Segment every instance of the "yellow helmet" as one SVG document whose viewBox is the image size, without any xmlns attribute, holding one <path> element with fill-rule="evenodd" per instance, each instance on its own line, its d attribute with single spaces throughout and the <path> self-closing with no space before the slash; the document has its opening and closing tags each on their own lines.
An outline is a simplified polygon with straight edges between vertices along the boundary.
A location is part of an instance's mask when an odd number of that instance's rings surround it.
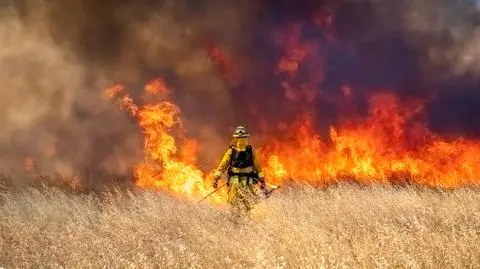
<svg viewBox="0 0 480 269">
<path fill-rule="evenodd" d="M 233 137 L 236 138 L 244 138 L 249 137 L 249 135 L 245 127 L 241 126 L 238 126 L 235 130 L 233 134 Z"/>
</svg>

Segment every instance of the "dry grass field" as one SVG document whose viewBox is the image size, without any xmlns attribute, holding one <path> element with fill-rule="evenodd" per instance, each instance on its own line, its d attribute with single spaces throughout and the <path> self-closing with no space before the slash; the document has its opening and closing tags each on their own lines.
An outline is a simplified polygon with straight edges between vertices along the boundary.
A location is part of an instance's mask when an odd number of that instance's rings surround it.
<svg viewBox="0 0 480 269">
<path fill-rule="evenodd" d="M 480 267 L 480 191 L 475 189 L 463 189 L 445 192 L 414 187 L 362 187 L 350 185 L 342 185 L 322 190 L 305 187 L 284 189 L 257 206 L 250 219 L 238 224 L 231 222 L 226 208 L 176 200 L 164 194 L 142 191 L 111 191 L 100 194 L 77 194 L 54 188 L 25 188 L 19 191 L 4 191 L 0 197 L 0 267 L 9 268 L 471 268 Z"/>
</svg>

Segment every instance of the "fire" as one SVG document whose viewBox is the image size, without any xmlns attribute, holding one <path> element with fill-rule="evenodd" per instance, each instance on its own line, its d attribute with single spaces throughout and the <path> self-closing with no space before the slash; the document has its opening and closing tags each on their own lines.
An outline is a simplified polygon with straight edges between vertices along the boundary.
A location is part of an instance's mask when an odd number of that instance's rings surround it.
<svg viewBox="0 0 480 269">
<path fill-rule="evenodd" d="M 176 105 L 168 101 L 162 101 L 152 104 L 148 104 L 141 106 L 137 105 L 129 95 L 125 94 L 122 86 L 115 86 L 107 90 L 105 94 L 111 98 L 117 97 L 119 105 L 137 119 L 144 135 L 144 150 L 145 154 L 143 162 L 134 166 L 133 170 L 137 185 L 141 187 L 165 190 L 180 197 L 202 197 L 213 191 L 208 175 L 197 168 L 196 159 L 198 145 L 194 140 L 172 135 L 176 131 L 182 133 L 180 110 Z M 158 79 L 153 81 L 145 86 L 145 93 L 153 95 L 164 95 L 169 91 L 163 80 Z M 212 195 L 212 202 L 222 202 L 224 195 Z"/>
<path fill-rule="evenodd" d="M 343 180 L 352 180 L 363 183 L 380 183 L 391 184 L 410 182 L 426 186 L 450 188 L 480 183 L 480 142 L 461 138 L 448 140 L 430 131 L 421 119 L 424 113 L 424 102 L 419 100 L 405 102 L 398 100 L 395 95 L 387 91 L 369 97 L 369 117 L 359 117 L 353 105 L 358 96 L 353 85 L 347 83 L 340 86 L 340 100 L 335 95 L 321 89 L 325 76 L 325 57 L 328 45 L 337 42 L 332 23 L 335 17 L 329 10 L 317 14 L 313 21 L 318 31 L 326 35 L 322 42 L 304 40 L 302 23 L 292 24 L 281 32 L 275 32 L 274 43 L 284 53 L 276 63 L 275 71 L 284 97 L 279 103 L 287 111 L 291 111 L 297 118 L 293 123 L 286 121 L 268 123 L 262 130 L 278 126 L 274 136 L 251 132 L 253 136 L 270 137 L 260 145 L 255 145 L 259 152 L 268 182 L 280 184 L 292 181 L 301 181 L 317 186 L 323 186 Z M 168 99 L 169 91 L 167 84 L 159 78 L 145 86 L 145 96 L 162 96 L 162 101 L 139 105 L 126 93 L 122 85 L 115 86 L 105 92 L 106 98 L 116 98 L 123 109 L 136 118 L 144 134 L 144 161 L 132 167 L 139 187 L 166 190 L 180 197 L 192 197 L 199 198 L 213 191 L 207 171 L 202 171 L 197 164 L 199 146 L 197 141 L 186 136 L 181 124 L 181 110 Z M 319 100 L 336 104 L 341 115 L 338 124 L 332 126 L 325 138 L 316 130 L 316 107 Z M 215 43 L 209 43 L 206 48 L 209 58 L 216 63 L 222 74 L 228 77 L 234 76 L 232 58 L 225 50 Z M 224 202 L 225 192 L 212 197 L 213 202 Z M 287 135 L 278 137 L 278 133 Z"/>
<path fill-rule="evenodd" d="M 277 72 L 289 106 L 294 106 L 291 110 L 299 116 L 293 124 L 283 124 L 288 127 L 270 137 L 278 137 L 278 133 L 288 132 L 286 136 L 267 141 L 263 145 L 261 155 L 266 168 L 266 175 L 269 180 L 279 183 L 289 180 L 306 182 L 315 185 L 325 185 L 342 180 L 353 180 L 365 183 L 376 182 L 390 183 L 413 182 L 422 185 L 444 187 L 455 187 L 478 183 L 480 176 L 480 143 L 461 138 L 451 141 L 432 133 L 419 119 L 423 114 L 423 102 L 418 100 L 401 102 L 395 96 L 387 91 L 369 97 L 369 114 L 367 118 L 359 117 L 354 108 L 353 102 L 357 97 L 352 85 L 345 84 L 340 87 L 340 100 L 334 95 L 322 90 L 321 86 L 324 76 L 324 48 L 335 41 L 332 26 L 333 14 L 328 12 L 318 13 L 313 22 L 326 37 L 324 42 L 313 43 L 302 37 L 303 24 L 299 23 L 285 29 L 277 35 L 277 46 L 283 50 L 283 55 L 277 62 Z M 317 100 L 335 104 L 340 115 L 341 123 L 337 126 L 331 126 L 328 137 L 321 137 L 315 128 Z"/>
<path fill-rule="evenodd" d="M 290 181 L 301 181 L 317 186 L 324 186 L 342 180 L 352 180 L 363 183 L 394 183 L 411 182 L 422 185 L 448 188 L 476 184 L 480 175 L 480 143 L 462 138 L 449 141 L 431 132 L 417 118 L 423 114 L 423 104 L 419 102 L 402 103 L 392 94 L 376 94 L 370 98 L 369 116 L 362 120 L 353 120 L 338 126 L 331 126 L 328 138 L 322 138 L 315 129 L 315 120 L 311 115 L 305 114 L 292 125 L 277 125 L 288 130 L 288 136 L 266 141 L 259 149 L 268 182 L 280 184 Z M 200 198 L 213 191 L 207 171 L 203 171 L 197 166 L 198 146 L 197 141 L 187 138 L 181 126 L 181 110 L 174 104 L 165 100 L 153 104 L 137 105 L 130 96 L 124 93 L 122 87 L 116 86 L 112 97 L 117 97 L 121 107 L 138 119 L 138 124 L 143 129 L 145 158 L 142 163 L 135 165 L 133 169 L 137 185 L 141 187 L 165 190 L 180 197 Z M 155 81 L 146 86 L 146 92 L 153 94 L 160 92 L 151 90 L 154 85 L 165 85 L 163 81 Z M 212 196 L 211 202 L 225 203 L 225 192 Z M 341 90 L 347 97 L 353 94 L 350 86 Z M 162 86 L 162 93 L 168 88 Z"/>
<path fill-rule="evenodd" d="M 288 180 L 297 180 L 316 185 L 326 185 L 346 178 L 366 183 L 374 182 L 395 183 L 399 181 L 411 181 L 422 185 L 449 188 L 478 183 L 480 175 L 480 143 L 460 138 L 452 141 L 448 141 L 432 133 L 421 123 L 415 122 L 413 118 L 422 112 L 422 105 L 416 104 L 409 106 L 401 104 L 392 94 L 380 94 L 371 98 L 369 116 L 366 120 L 330 129 L 329 141 L 322 140 L 315 131 L 313 122 L 308 116 L 299 120 L 291 129 L 289 138 L 272 141 L 263 149 L 262 157 L 265 159 L 268 178 L 277 182 Z"/>
<path fill-rule="evenodd" d="M 289 136 L 267 141 L 260 151 L 268 181 L 279 184 L 289 181 L 301 181 L 314 185 L 321 186 L 347 179 L 365 183 L 388 183 L 411 182 L 423 185 L 448 188 L 477 183 L 480 172 L 480 143 L 462 138 L 450 141 L 432 133 L 420 122 L 415 119 L 424 112 L 422 102 L 401 103 L 393 94 L 377 94 L 370 99 L 370 112 L 367 119 L 351 121 L 340 126 L 331 127 L 328 139 L 322 138 L 316 131 L 313 117 L 306 114 L 289 127 Z M 202 171 L 197 167 L 198 144 L 195 140 L 186 138 L 181 127 L 180 109 L 171 102 L 166 101 L 140 106 L 136 105 L 131 97 L 123 93 L 123 88 L 115 85 L 112 97 L 117 97 L 121 107 L 137 118 L 144 135 L 145 160 L 133 168 L 137 183 L 140 187 L 166 190 L 180 197 L 191 197 L 200 198 L 213 190 L 206 171 Z M 156 80 L 145 87 L 147 93 L 154 94 L 166 91 L 165 82 Z M 225 193 L 212 196 L 213 202 L 224 202 Z M 348 96 L 352 94 L 352 89 L 350 87 L 341 89 Z M 151 90 L 161 84 L 162 91 Z"/>
</svg>

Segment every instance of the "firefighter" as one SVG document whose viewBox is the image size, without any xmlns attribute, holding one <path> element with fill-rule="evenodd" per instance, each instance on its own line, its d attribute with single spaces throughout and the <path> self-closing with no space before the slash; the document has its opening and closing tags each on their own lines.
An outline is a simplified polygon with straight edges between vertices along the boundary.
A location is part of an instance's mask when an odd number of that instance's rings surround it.
<svg viewBox="0 0 480 269">
<path fill-rule="evenodd" d="M 242 205 L 246 212 L 250 211 L 257 198 L 254 185 L 260 182 L 261 190 L 267 194 L 265 179 L 256 153 L 248 141 L 249 135 L 245 127 L 239 126 L 234 130 L 232 143 L 225 153 L 220 163 L 214 173 L 214 181 L 213 186 L 216 190 L 218 186 L 218 182 L 224 173 L 227 172 L 227 178 L 228 194 L 227 203 L 231 205 L 235 211 L 242 211 Z"/>
</svg>

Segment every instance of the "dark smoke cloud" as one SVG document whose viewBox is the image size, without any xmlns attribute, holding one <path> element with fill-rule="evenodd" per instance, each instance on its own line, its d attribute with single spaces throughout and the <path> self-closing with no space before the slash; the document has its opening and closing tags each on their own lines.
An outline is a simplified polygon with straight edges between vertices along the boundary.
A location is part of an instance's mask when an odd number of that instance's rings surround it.
<svg viewBox="0 0 480 269">
<path fill-rule="evenodd" d="M 224 122 L 229 120 L 229 114 L 218 112 L 228 110 L 230 102 L 229 86 L 207 55 L 205 44 L 210 40 L 220 44 L 234 54 L 236 49 L 249 40 L 244 38 L 250 17 L 259 6 L 253 2 L 225 1 L 138 1 L 91 0 L 75 1 L 18 0 L 2 2 L 3 8 L 0 20 L 0 64 L 2 83 L 2 96 L 0 114 L 3 128 L 0 139 L 2 170 L 6 171 L 22 169 L 22 164 L 26 157 L 34 158 L 38 171 L 45 174 L 54 173 L 75 176 L 94 183 L 106 174 L 127 175 L 129 167 L 142 159 L 141 133 L 135 122 L 113 105 L 103 99 L 101 90 L 115 83 L 125 83 L 133 96 L 138 97 L 143 86 L 147 81 L 159 76 L 167 79 L 174 93 L 175 100 L 181 106 L 186 118 L 186 125 L 192 134 L 202 141 L 216 137 L 218 125 L 207 122 Z M 223 141 L 216 141 L 217 153 L 224 150 Z"/>
<path fill-rule="evenodd" d="M 477 119 L 480 114 L 478 84 L 480 76 L 479 48 L 480 14 L 476 1 L 426 0 L 428 1 L 350 1 L 338 10 L 341 16 L 343 10 L 346 14 L 337 21 L 340 25 L 344 22 L 343 32 L 348 41 L 354 44 L 356 63 L 349 65 L 354 81 L 371 90 L 391 87 L 401 95 L 414 96 L 427 99 L 427 109 L 430 119 L 429 124 L 433 130 L 439 133 L 480 137 L 480 125 Z M 349 11 L 348 6 L 352 7 Z"/>
<path fill-rule="evenodd" d="M 343 1 L 280 1 L 273 5 L 271 19 L 275 24 L 269 29 L 299 21 L 303 26 L 303 40 L 317 43 L 323 50 L 324 79 L 317 87 L 321 94 L 338 99 L 342 85 L 349 84 L 365 100 L 357 99 L 357 113 L 365 113 L 365 102 L 373 92 L 388 90 L 394 91 L 402 98 L 421 98 L 427 100 L 427 111 L 430 125 L 433 130 L 443 134 L 462 135 L 473 137 L 480 137 L 480 127 L 478 119 L 480 113 L 478 84 L 480 75 L 478 51 L 480 23 L 480 12 L 476 1 L 450 1 L 446 0 L 408 1 L 347 0 Z M 336 41 L 329 43 L 324 43 L 325 32 L 320 31 L 312 23 L 312 18 L 322 10 L 329 10 L 334 14 L 333 29 Z M 320 96 L 317 108 L 321 123 L 334 124 L 338 114 L 330 98 Z M 299 84 L 306 81 L 299 80 Z M 309 69 L 310 74 L 315 72 Z"/>
</svg>

